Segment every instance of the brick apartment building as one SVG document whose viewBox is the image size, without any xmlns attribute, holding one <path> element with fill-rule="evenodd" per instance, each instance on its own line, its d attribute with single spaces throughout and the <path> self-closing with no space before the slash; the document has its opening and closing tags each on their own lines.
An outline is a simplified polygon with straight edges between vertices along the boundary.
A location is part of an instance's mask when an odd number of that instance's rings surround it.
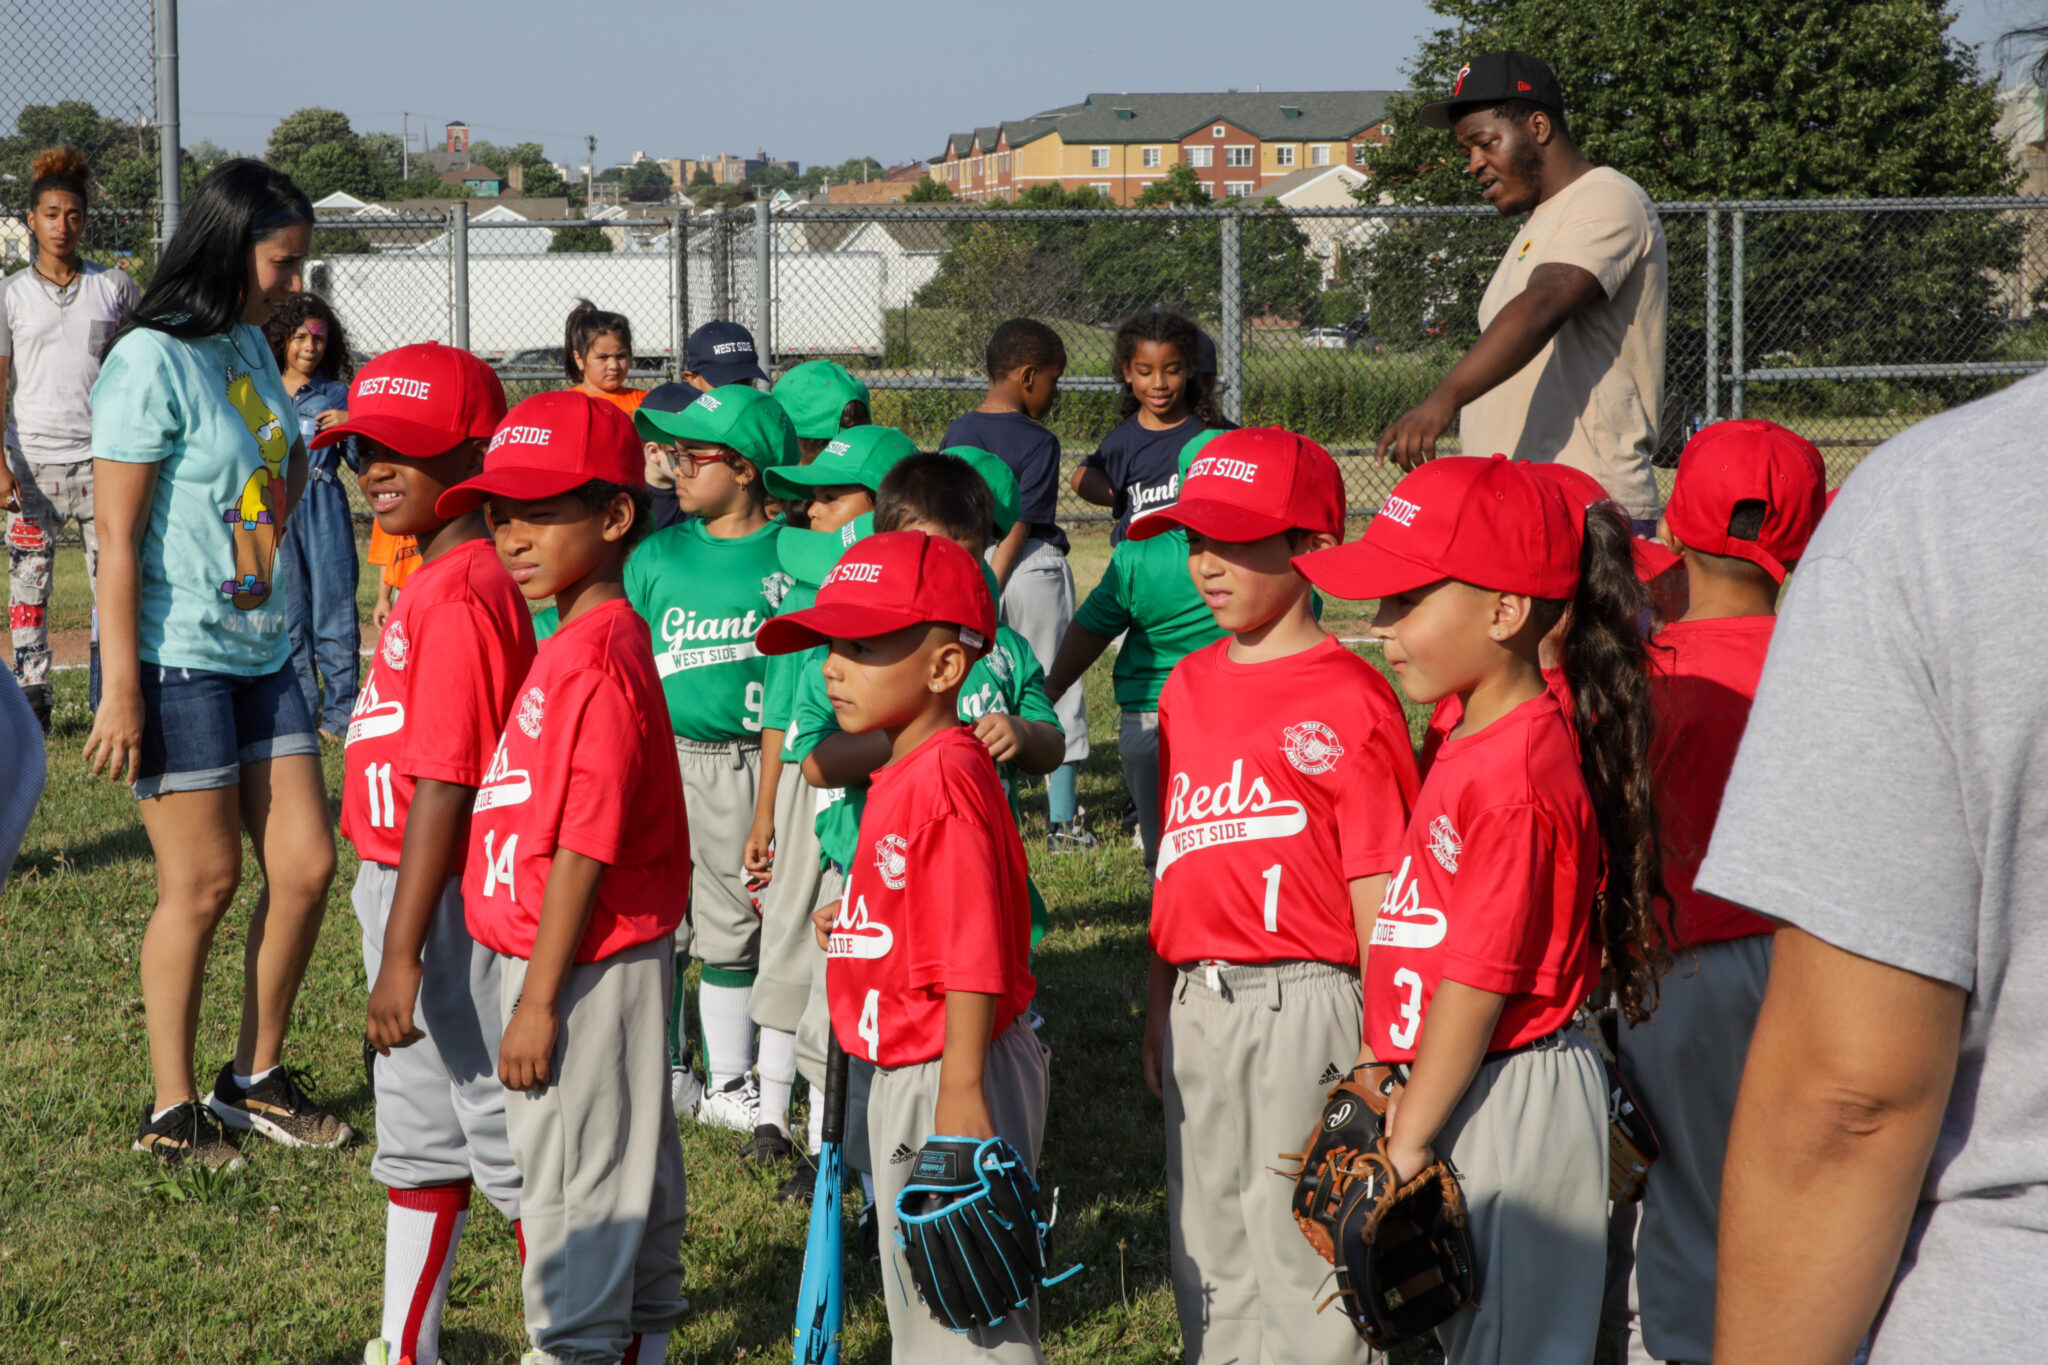
<svg viewBox="0 0 2048 1365">
<path fill-rule="evenodd" d="M 1394 91 L 1091 94 L 1081 103 L 951 136 L 929 171 L 961 201 L 1014 200 L 1034 184 L 1057 183 L 1069 190 L 1093 188 L 1121 206 L 1133 203 L 1146 187 L 1178 163 L 1190 166 L 1215 199 L 1255 196 L 1267 184 L 1309 167 L 1362 163 L 1364 146 L 1384 141 L 1386 107 Z"/>
<path fill-rule="evenodd" d="M 890 168 L 878 177 L 863 181 L 851 181 L 826 184 L 814 199 L 834 205 L 902 203 L 931 170 L 924 162 L 914 161 Z"/>
</svg>

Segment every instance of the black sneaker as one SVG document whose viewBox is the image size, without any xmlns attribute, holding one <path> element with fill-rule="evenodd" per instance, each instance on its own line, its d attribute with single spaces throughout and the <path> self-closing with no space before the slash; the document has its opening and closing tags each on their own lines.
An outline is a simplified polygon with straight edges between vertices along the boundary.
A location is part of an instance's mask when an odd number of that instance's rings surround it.
<svg viewBox="0 0 2048 1365">
<path fill-rule="evenodd" d="M 1050 825 L 1047 843 L 1048 853 L 1056 855 L 1073 852 L 1094 851 L 1099 846 L 1096 838 L 1077 820 Z"/>
<path fill-rule="evenodd" d="M 235 1170 L 245 1165 L 243 1155 L 226 1141 L 222 1128 L 207 1109 L 190 1100 L 173 1107 L 160 1119 L 154 1119 L 152 1106 L 144 1105 L 138 1133 L 131 1150 L 149 1153 L 164 1165 L 174 1167 L 190 1162 L 207 1169 Z"/>
<path fill-rule="evenodd" d="M 752 1137 L 738 1149 L 741 1160 L 757 1166 L 781 1164 L 791 1159 L 794 1149 L 789 1137 L 773 1124 L 760 1124 L 755 1127 Z"/>
<path fill-rule="evenodd" d="M 301 1080 L 310 1080 L 303 1071 L 279 1066 L 245 1091 L 235 1083 L 232 1060 L 222 1067 L 205 1105 L 227 1126 L 259 1132 L 288 1146 L 330 1149 L 343 1145 L 353 1137 L 353 1130 L 342 1120 L 321 1108 L 302 1088 Z"/>
<path fill-rule="evenodd" d="M 776 1203 L 794 1203 L 811 1204 L 815 1194 L 817 1175 L 816 1166 L 808 1156 L 800 1154 L 796 1158 L 796 1169 L 778 1188 L 774 1197 Z"/>
<path fill-rule="evenodd" d="M 857 1223 L 857 1245 L 859 1254 L 871 1263 L 878 1264 L 880 1260 L 879 1223 L 876 1206 L 870 1202 L 860 1212 Z"/>
<path fill-rule="evenodd" d="M 51 733 L 54 702 L 54 691 L 47 683 L 24 687 L 23 692 L 45 736 Z"/>
</svg>

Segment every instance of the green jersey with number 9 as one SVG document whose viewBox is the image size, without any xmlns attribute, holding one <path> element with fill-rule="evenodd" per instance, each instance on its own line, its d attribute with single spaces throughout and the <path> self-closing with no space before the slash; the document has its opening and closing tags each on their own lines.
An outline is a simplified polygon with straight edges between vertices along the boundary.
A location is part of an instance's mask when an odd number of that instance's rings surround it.
<svg viewBox="0 0 2048 1365">
<path fill-rule="evenodd" d="M 623 575 L 628 600 L 650 628 L 655 659 L 675 735 L 702 743 L 759 739 L 762 730 L 768 660 L 760 654 L 753 638 L 762 623 L 778 612 L 794 581 L 779 565 L 775 542 L 784 525 L 778 521 L 743 537 L 721 538 L 710 535 L 702 521 L 690 519 L 654 534 L 632 552 Z"/>
</svg>

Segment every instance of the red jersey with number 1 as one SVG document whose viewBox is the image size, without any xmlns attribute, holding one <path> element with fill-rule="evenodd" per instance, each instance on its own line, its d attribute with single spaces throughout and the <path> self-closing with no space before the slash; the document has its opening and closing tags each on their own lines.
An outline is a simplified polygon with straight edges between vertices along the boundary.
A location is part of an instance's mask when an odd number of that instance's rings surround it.
<svg viewBox="0 0 2048 1365">
<path fill-rule="evenodd" d="M 623 597 L 598 605 L 555 631 L 524 680 L 474 805 L 463 887 L 467 926 L 476 941 L 500 953 L 530 959 L 547 882 L 557 849 L 573 851 L 606 865 L 575 961 L 593 962 L 671 933 L 683 918 L 691 877 L 688 828 L 677 760 L 647 626 Z"/>
<path fill-rule="evenodd" d="M 530 611 L 488 540 L 476 540 L 457 547 L 418 568 L 383 629 L 348 725 L 340 828 L 363 860 L 392 865 L 399 863 L 407 813 L 418 778 L 476 787 L 482 784 L 498 738 L 537 650 Z"/>
<path fill-rule="evenodd" d="M 1548 691 L 1470 736 L 1443 741 L 1422 787 L 1372 936 L 1364 984 L 1367 1042 L 1384 1062 L 1411 1062 L 1435 989 L 1445 979 L 1508 997 L 1487 1051 L 1502 1051 L 1542 1038 L 1565 1024 L 1597 984 L 1598 962 L 1591 911 L 1601 875 L 1601 842 L 1570 725 Z"/>
<path fill-rule="evenodd" d="M 947 727 L 874 774 L 861 818 L 859 841 L 827 950 L 827 992 L 834 1032 L 847 1054 L 889 1068 L 934 1061 L 944 1052 L 946 992 L 953 991 L 997 996 L 992 1037 L 999 1036 L 1029 1004 L 1037 987 L 1028 966 L 1031 929 L 1025 853 L 992 758 L 968 727 Z"/>
<path fill-rule="evenodd" d="M 1374 667 L 1332 638 L 1287 659 L 1247 664 L 1231 660 L 1231 636 L 1183 658 L 1161 691 L 1158 725 L 1162 819 L 1150 935 L 1154 947 L 1169 963 L 1310 960 L 1356 967 L 1359 950 L 1348 882 L 1391 871 L 1418 783 L 1405 716 L 1389 684 Z"/>
</svg>

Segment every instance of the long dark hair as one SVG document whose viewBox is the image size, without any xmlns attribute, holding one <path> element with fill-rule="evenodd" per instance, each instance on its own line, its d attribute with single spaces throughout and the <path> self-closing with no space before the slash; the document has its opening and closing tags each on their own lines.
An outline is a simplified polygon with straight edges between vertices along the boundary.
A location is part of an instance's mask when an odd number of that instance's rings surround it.
<svg viewBox="0 0 2048 1365">
<path fill-rule="evenodd" d="M 289 177 L 255 158 L 237 158 L 221 163 L 203 179 L 138 304 L 113 341 L 116 345 L 127 332 L 141 327 L 187 340 L 226 333 L 241 317 L 248 288 L 250 254 L 255 244 L 296 224 L 313 224 L 315 215 L 309 198 Z"/>
<path fill-rule="evenodd" d="M 275 310 L 263 329 L 281 374 L 287 369 L 286 349 L 292 334 L 308 320 L 321 320 L 328 329 L 327 347 L 317 372 L 328 379 L 345 382 L 353 375 L 353 366 L 345 329 L 337 314 L 324 298 L 309 291 L 293 295 Z"/>
<path fill-rule="evenodd" d="M 1672 905 L 1663 877 L 1657 818 L 1653 802 L 1650 755 L 1653 731 L 1648 648 L 1638 627 L 1648 606 L 1647 593 L 1634 572 L 1628 527 L 1615 503 L 1602 501 L 1586 508 L 1578 593 L 1570 602 L 1544 603 L 1550 621 L 1570 609 L 1564 644 L 1564 672 L 1573 700 L 1583 770 L 1606 855 L 1605 885 L 1596 902 L 1596 931 L 1605 950 L 1617 1005 L 1631 1025 L 1647 1018 L 1656 1005 L 1659 978 L 1672 962 L 1671 943 L 1656 912 L 1656 902 Z"/>
<path fill-rule="evenodd" d="M 573 381 L 584 382 L 584 375 L 576 357 L 585 353 L 596 340 L 605 336 L 616 337 L 630 354 L 633 347 L 630 322 L 623 314 L 598 309 L 589 299 L 579 299 L 566 320 L 563 362 L 566 377 Z"/>
<path fill-rule="evenodd" d="M 27 213 L 32 216 L 43 194 L 52 191 L 71 193 L 78 198 L 81 210 L 89 208 L 88 188 L 92 175 L 89 163 L 83 153 L 69 146 L 58 146 L 39 152 L 33 160 L 31 168 L 32 181 L 27 199 Z"/>
<path fill-rule="evenodd" d="M 1194 322 L 1178 312 L 1154 307 L 1133 315 L 1119 327 L 1113 343 L 1112 371 L 1119 386 L 1121 398 L 1120 419 L 1129 419 L 1141 406 L 1124 374 L 1140 343 L 1149 341 L 1174 346 L 1180 355 L 1186 376 L 1185 400 L 1192 414 L 1207 428 L 1226 426 L 1225 418 L 1213 400 L 1209 378 L 1197 372 L 1203 336 Z"/>
</svg>

